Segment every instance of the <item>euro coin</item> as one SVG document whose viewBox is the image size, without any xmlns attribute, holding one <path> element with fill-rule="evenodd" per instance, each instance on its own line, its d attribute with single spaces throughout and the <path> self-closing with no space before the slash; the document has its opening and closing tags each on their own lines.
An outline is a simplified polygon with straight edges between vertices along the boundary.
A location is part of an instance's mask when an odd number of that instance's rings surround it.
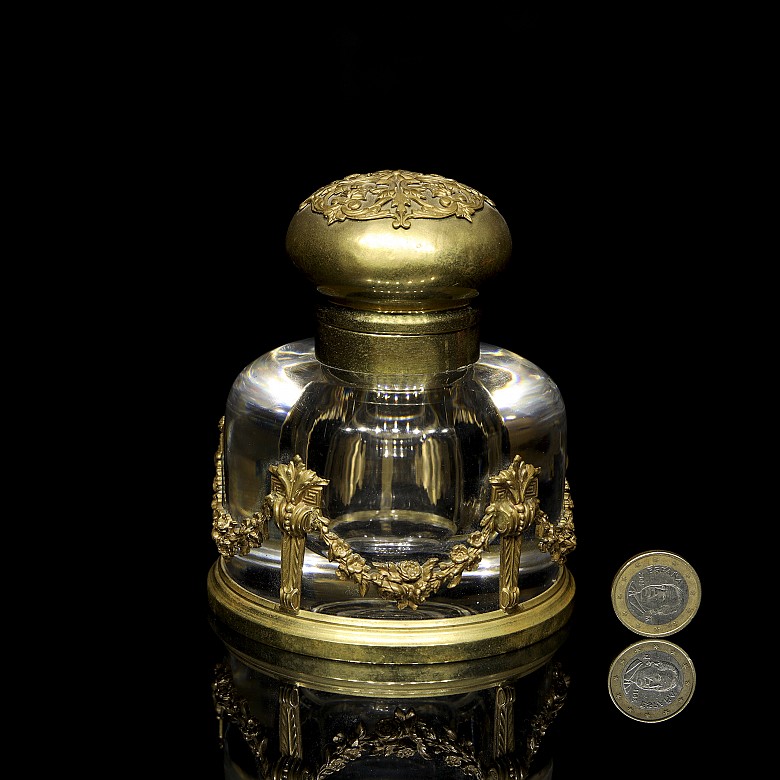
<svg viewBox="0 0 780 780">
<path fill-rule="evenodd" d="M 695 671 L 691 659 L 680 647 L 666 640 L 646 639 L 629 646 L 616 657 L 609 670 L 609 693 L 614 704 L 628 717 L 637 721 L 653 723 L 667 720 L 678 714 L 689 703 L 695 688 Z"/>
<path fill-rule="evenodd" d="M 611 594 L 613 608 L 619 620 L 633 632 L 642 636 L 655 637 L 669 636 L 684 628 L 692 619 L 698 610 L 701 599 L 701 586 L 699 578 L 692 566 L 680 556 L 666 551 L 648 551 L 636 555 L 623 564 L 613 579 Z"/>
</svg>

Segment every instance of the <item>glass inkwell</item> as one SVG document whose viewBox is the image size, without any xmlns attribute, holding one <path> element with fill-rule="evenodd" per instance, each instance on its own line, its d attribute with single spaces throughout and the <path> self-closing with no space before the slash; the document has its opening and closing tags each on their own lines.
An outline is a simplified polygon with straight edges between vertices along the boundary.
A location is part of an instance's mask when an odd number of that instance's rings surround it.
<svg viewBox="0 0 780 780">
<path fill-rule="evenodd" d="M 566 468 L 566 411 L 559 388 L 543 370 L 517 354 L 479 340 L 478 311 L 472 304 L 481 283 L 503 270 L 513 253 L 509 228 L 493 202 L 476 190 L 444 176 L 389 169 L 333 181 L 305 199 L 287 227 L 287 254 L 321 294 L 315 337 L 283 345 L 257 358 L 239 373 L 229 393 L 218 431 L 212 536 L 219 554 L 208 575 L 208 599 L 213 614 L 230 632 L 283 654 L 304 673 L 320 661 L 347 662 L 351 684 L 376 680 L 401 684 L 465 674 L 470 662 L 520 650 L 550 637 L 564 627 L 572 611 L 575 587 L 565 559 L 576 546 Z"/>
</svg>

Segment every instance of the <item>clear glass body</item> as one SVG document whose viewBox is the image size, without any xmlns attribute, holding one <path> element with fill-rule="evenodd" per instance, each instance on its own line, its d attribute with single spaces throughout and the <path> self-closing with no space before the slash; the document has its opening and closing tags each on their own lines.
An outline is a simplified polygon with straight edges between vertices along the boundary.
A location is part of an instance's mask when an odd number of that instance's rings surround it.
<svg viewBox="0 0 780 780">
<path fill-rule="evenodd" d="M 327 483 L 322 492 L 322 514 L 329 519 L 329 529 L 373 565 L 446 559 L 455 545 L 468 545 L 491 500 L 490 478 L 509 466 L 516 455 L 537 468 L 539 505 L 551 522 L 558 522 L 563 509 L 566 459 L 566 416 L 561 394 L 552 379 L 536 365 L 509 351 L 482 342 L 478 362 L 457 371 L 437 375 L 392 377 L 339 372 L 321 364 L 315 356 L 313 338 L 278 347 L 253 361 L 235 379 L 226 406 L 224 459 L 227 507 L 235 520 L 245 521 L 260 509 L 270 486 L 270 466 L 291 461 L 297 455 Z M 443 587 L 414 610 L 404 609 L 370 591 L 361 595 L 355 582 L 338 578 L 324 542 L 316 533 L 307 537 L 300 608 L 362 618 L 441 618 L 498 609 L 499 545 L 494 538 L 474 570 L 465 572 L 455 587 Z M 268 539 L 250 553 L 227 560 L 227 572 L 241 587 L 270 599 L 279 599 L 281 531 L 270 521 Z M 521 601 L 537 595 L 554 584 L 561 570 L 535 543 L 533 526 L 525 530 L 520 563 Z"/>
</svg>

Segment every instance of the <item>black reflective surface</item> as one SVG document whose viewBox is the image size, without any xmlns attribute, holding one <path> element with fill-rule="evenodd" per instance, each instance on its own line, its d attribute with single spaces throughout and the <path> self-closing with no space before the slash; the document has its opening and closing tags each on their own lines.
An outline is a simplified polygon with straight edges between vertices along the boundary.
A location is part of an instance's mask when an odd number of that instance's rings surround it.
<svg viewBox="0 0 780 780">
<path fill-rule="evenodd" d="M 574 614 L 566 630 L 567 636 L 546 666 L 555 664 L 567 678 L 560 709 L 545 727 L 542 740 L 545 748 L 541 759 L 528 767 L 531 772 L 552 771 L 552 778 L 579 778 L 587 768 L 602 778 L 619 778 L 627 776 L 661 776 L 673 779 L 694 777 L 708 759 L 705 726 L 712 714 L 708 709 L 718 697 L 717 682 L 708 674 L 708 650 L 696 628 L 710 618 L 705 576 L 703 583 L 704 600 L 694 622 L 668 639 L 681 647 L 691 659 L 696 669 L 696 689 L 686 707 L 667 721 L 645 724 L 628 718 L 614 706 L 609 696 L 607 678 L 611 661 L 626 647 L 641 638 L 622 628 L 612 612 L 609 596 L 610 579 L 602 556 L 593 556 L 590 563 L 604 572 L 598 577 L 580 573 Z M 212 684 L 219 676 L 218 669 L 229 657 L 228 647 L 217 635 L 203 615 L 201 653 L 203 671 L 192 679 L 200 685 L 203 740 L 197 745 L 214 778 L 242 776 L 224 773 L 224 762 L 231 759 L 221 747 Z M 415 763 L 417 777 L 444 777 L 442 765 L 431 757 L 430 762 Z M 279 757 L 278 732 L 261 732 L 271 739 L 265 756 Z M 425 710 L 425 705 L 402 696 L 396 704 L 402 709 Z M 323 716 L 326 730 L 331 721 L 334 734 L 346 731 L 345 722 Z M 525 767 L 521 749 L 525 743 L 518 737 L 518 752 L 512 754 L 516 767 Z M 520 698 L 524 710 L 517 713 L 518 730 L 522 719 L 528 723 L 528 698 Z M 358 711 L 351 714 L 352 727 L 371 717 Z M 245 754 L 239 766 L 255 767 Z M 483 729 L 493 727 L 488 712 Z M 479 764 L 487 775 L 490 763 Z M 571 563 L 575 575 L 582 568 Z"/>
</svg>

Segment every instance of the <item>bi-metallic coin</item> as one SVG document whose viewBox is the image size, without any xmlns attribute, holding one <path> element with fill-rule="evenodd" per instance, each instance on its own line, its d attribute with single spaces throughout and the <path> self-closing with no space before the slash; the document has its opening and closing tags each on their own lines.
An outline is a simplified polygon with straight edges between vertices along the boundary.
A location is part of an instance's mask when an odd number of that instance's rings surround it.
<svg viewBox="0 0 780 780">
<path fill-rule="evenodd" d="M 680 647 L 666 640 L 646 639 L 629 646 L 616 657 L 609 670 L 609 693 L 614 704 L 628 717 L 641 722 L 658 722 L 667 720 L 678 714 L 689 702 L 695 688 L 695 672 L 691 659 Z"/>
<path fill-rule="evenodd" d="M 620 621 L 632 631 L 642 636 L 655 637 L 669 636 L 684 628 L 692 619 L 698 610 L 701 599 L 701 585 L 698 576 L 692 566 L 680 556 L 666 551 L 648 551 L 636 555 L 623 564 L 613 579 L 611 594 L 613 608 Z"/>
</svg>

